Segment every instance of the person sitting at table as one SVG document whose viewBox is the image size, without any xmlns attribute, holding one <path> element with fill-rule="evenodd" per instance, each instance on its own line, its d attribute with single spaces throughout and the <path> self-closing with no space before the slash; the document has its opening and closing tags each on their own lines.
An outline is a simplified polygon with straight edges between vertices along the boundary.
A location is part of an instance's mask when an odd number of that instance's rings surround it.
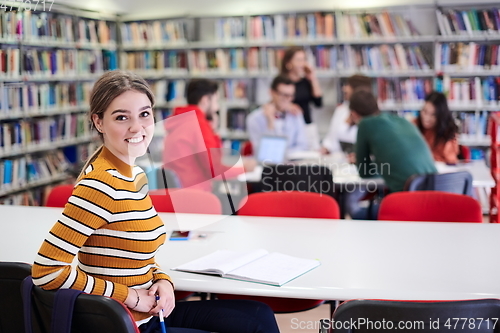
<svg viewBox="0 0 500 333">
<path fill-rule="evenodd" d="M 302 114 L 297 114 L 290 111 L 293 107 L 293 100 L 295 92 L 295 86 L 293 81 L 285 76 L 279 75 L 274 78 L 272 82 L 270 91 L 271 101 L 255 110 L 249 114 L 246 120 L 247 129 L 254 152 L 257 152 L 260 140 L 263 136 L 267 135 L 286 136 L 288 140 L 287 151 L 304 151 L 308 150 L 308 143 L 305 130 L 305 122 Z"/>
<path fill-rule="evenodd" d="M 330 123 L 328 132 L 322 142 L 322 147 L 321 152 L 324 154 L 328 154 L 342 151 L 340 142 L 344 142 L 354 144 L 356 141 L 357 131 L 357 127 L 352 120 L 349 105 L 349 100 L 354 90 L 363 88 L 369 90 L 371 89 L 371 78 L 363 75 L 356 74 L 348 78 L 346 84 L 342 87 L 343 95 L 343 103 L 336 107 Z"/>
<path fill-rule="evenodd" d="M 182 186 L 207 191 L 212 191 L 212 180 L 223 173 L 228 180 L 242 173 L 252 171 L 256 164 L 252 158 L 243 158 L 243 167 L 233 166 L 227 166 L 222 163 L 222 145 L 220 137 L 215 133 L 213 124 L 217 122 L 217 112 L 219 108 L 218 83 L 214 81 L 205 79 L 193 79 L 188 83 L 186 90 L 187 106 L 175 108 L 172 115 L 164 121 L 167 134 L 164 140 L 163 166 L 174 171 L 179 178 Z"/>
<path fill-rule="evenodd" d="M 435 161 L 440 162 L 444 162 L 448 164 L 456 164 L 458 161 L 459 148 L 457 136 L 458 134 L 458 128 L 448 107 L 446 96 L 444 94 L 434 91 L 425 97 L 425 103 L 415 122 L 420 131 L 423 135 L 432 152 Z"/>
<path fill-rule="evenodd" d="M 176 332 L 175 327 L 187 328 L 182 332 L 190 332 L 196 329 L 222 333 L 245 332 L 262 333 L 279 332 L 272 310 L 264 303 L 245 301 L 208 301 L 174 302 L 174 283 L 155 260 L 155 255 L 166 238 L 164 224 L 152 205 L 148 192 L 147 178 L 142 170 L 134 164 L 136 158 L 145 154 L 154 134 L 154 121 L 153 116 L 154 96 L 147 82 L 135 74 L 118 70 L 105 73 L 95 84 L 90 97 L 90 117 L 92 125 L 98 132 L 103 144 L 88 160 L 60 217 L 41 246 L 32 268 L 33 283 L 46 290 L 69 288 L 81 290 L 87 293 L 111 297 L 125 304 L 130 309 L 141 333 L 159 332 L 158 312 L 163 309 L 167 324 L 175 328 L 168 332 Z M 72 261 L 78 255 L 78 266 L 73 268 Z"/>
<path fill-rule="evenodd" d="M 380 112 L 375 97 L 371 92 L 364 90 L 356 90 L 351 97 L 349 104 L 353 120 L 358 126 L 356 149 L 356 163 L 359 174 L 362 178 L 381 176 L 384 180 L 388 189 L 392 192 L 402 191 L 408 178 L 416 174 L 428 174 L 437 172 L 429 147 L 416 127 L 405 119 L 393 114 Z"/>
</svg>

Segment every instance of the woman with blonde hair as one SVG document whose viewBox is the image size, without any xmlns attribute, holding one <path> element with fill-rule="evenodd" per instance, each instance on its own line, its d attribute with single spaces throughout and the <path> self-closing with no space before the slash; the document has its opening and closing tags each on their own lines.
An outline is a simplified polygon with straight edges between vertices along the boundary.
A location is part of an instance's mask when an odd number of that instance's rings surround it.
<svg viewBox="0 0 500 333">
<path fill-rule="evenodd" d="M 143 170 L 134 164 L 136 158 L 145 154 L 154 132 L 154 120 L 153 116 L 154 96 L 148 84 L 140 77 L 132 73 L 117 70 L 105 73 L 95 84 L 90 99 L 90 121 L 104 143 L 89 159 L 82 171 L 60 218 L 55 224 L 41 246 L 33 266 L 32 273 L 34 283 L 46 290 L 69 288 L 81 290 L 87 293 L 111 297 L 125 304 L 130 310 L 141 332 L 159 332 L 158 314 L 162 309 L 167 317 L 165 321 L 170 327 L 188 328 L 182 332 L 194 332 L 201 330 L 223 333 L 228 332 L 279 332 L 273 313 L 267 305 L 258 302 L 238 301 L 222 301 L 174 302 L 174 284 L 170 278 L 155 261 L 155 255 L 166 238 L 163 222 L 152 205 L 148 192 L 147 178 Z M 78 256 L 77 268 L 71 266 L 74 256 Z"/>
</svg>

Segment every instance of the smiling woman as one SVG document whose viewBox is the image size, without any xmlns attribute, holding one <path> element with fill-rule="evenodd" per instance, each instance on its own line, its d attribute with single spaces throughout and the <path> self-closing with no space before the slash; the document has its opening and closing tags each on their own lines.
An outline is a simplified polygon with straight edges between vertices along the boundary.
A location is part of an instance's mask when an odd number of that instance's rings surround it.
<svg viewBox="0 0 500 333">
<path fill-rule="evenodd" d="M 148 193 L 147 177 L 141 168 L 133 165 L 136 158 L 146 153 L 154 131 L 154 120 L 152 114 L 154 97 L 147 83 L 137 75 L 122 70 L 105 73 L 94 85 L 90 100 L 90 119 L 103 141 L 103 145 L 89 158 L 61 215 L 42 244 L 34 263 L 32 273 L 34 283 L 44 289 L 49 290 L 64 288 L 78 289 L 88 293 L 112 297 L 124 303 L 131 311 L 141 332 L 150 333 L 159 331 L 159 321 L 157 315 L 162 311 L 167 317 L 165 321 L 169 326 L 187 328 L 181 332 L 215 331 L 220 333 L 239 332 L 246 333 L 279 332 L 273 313 L 269 307 L 263 303 L 247 301 L 221 301 L 175 302 L 173 283 L 170 278 L 155 261 L 155 255 L 165 240 L 164 224 L 154 209 Z M 78 256 L 78 267 L 74 268 L 71 264 L 75 256 Z"/>
</svg>

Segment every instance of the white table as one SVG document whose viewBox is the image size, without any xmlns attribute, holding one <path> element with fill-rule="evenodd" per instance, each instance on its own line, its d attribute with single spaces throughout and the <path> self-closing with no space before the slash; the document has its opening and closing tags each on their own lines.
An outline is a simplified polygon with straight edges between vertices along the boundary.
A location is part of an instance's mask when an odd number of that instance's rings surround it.
<svg viewBox="0 0 500 333">
<path fill-rule="evenodd" d="M 452 300 L 486 298 L 500 298 L 500 241 L 500 224 L 357 221 L 275 218 L 240 217 L 232 216 L 201 228 L 209 236 L 204 240 L 167 242 L 157 256 L 157 261 L 166 269 L 186 262 L 221 248 L 244 250 L 263 248 L 296 256 L 320 260 L 322 265 L 281 287 L 276 287 L 209 276 L 179 272 L 169 272 L 179 290 L 320 299 L 341 300 L 357 298 L 373 298 L 415 300 Z M 0 206 L 0 214 L 3 218 L 5 231 L 0 234 L 0 260 L 32 262 L 39 247 L 61 210 L 52 208 Z M 176 217 L 189 222 L 191 228 L 208 223 L 215 216 L 160 214 L 169 230 L 177 228 Z"/>
<path fill-rule="evenodd" d="M 383 178 L 370 178 L 364 179 L 359 176 L 357 168 L 355 165 L 347 163 L 344 156 L 340 154 L 325 155 L 318 159 L 311 159 L 294 162 L 297 164 L 304 164 L 311 165 L 315 164 L 328 166 L 331 170 L 333 175 L 333 182 L 340 185 L 385 185 Z M 491 188 L 495 186 L 495 182 L 491 174 L 490 170 L 486 165 L 484 160 L 475 160 L 468 163 L 461 163 L 455 166 L 449 166 L 439 162 L 435 163 L 439 173 L 463 171 L 467 171 L 471 173 L 473 178 L 473 187 L 486 187 Z M 252 172 L 247 173 L 237 178 L 241 181 L 258 182 L 261 180 L 263 167 L 259 166 Z"/>
</svg>

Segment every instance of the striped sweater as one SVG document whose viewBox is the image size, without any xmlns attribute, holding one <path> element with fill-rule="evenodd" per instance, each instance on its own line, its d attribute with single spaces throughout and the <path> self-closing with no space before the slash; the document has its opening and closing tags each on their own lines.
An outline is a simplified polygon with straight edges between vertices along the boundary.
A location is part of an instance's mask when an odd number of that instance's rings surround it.
<svg viewBox="0 0 500 333">
<path fill-rule="evenodd" d="M 60 218 L 50 231 L 42 245 L 35 260 L 32 271 L 34 283 L 46 290 L 69 288 L 81 290 L 87 293 L 108 296 L 124 302 L 128 293 L 127 287 L 148 289 L 156 279 L 170 279 L 157 264 L 154 259 L 156 253 L 165 240 L 165 229 L 163 223 L 153 207 L 148 192 L 147 177 L 141 168 L 128 165 L 116 157 L 105 146 L 97 159 L 86 169 L 84 175 L 79 179 L 67 204 Z M 151 317 L 148 313 L 132 312 L 136 321 Z M 70 265 L 78 253 L 78 264 L 76 268 Z"/>
</svg>

